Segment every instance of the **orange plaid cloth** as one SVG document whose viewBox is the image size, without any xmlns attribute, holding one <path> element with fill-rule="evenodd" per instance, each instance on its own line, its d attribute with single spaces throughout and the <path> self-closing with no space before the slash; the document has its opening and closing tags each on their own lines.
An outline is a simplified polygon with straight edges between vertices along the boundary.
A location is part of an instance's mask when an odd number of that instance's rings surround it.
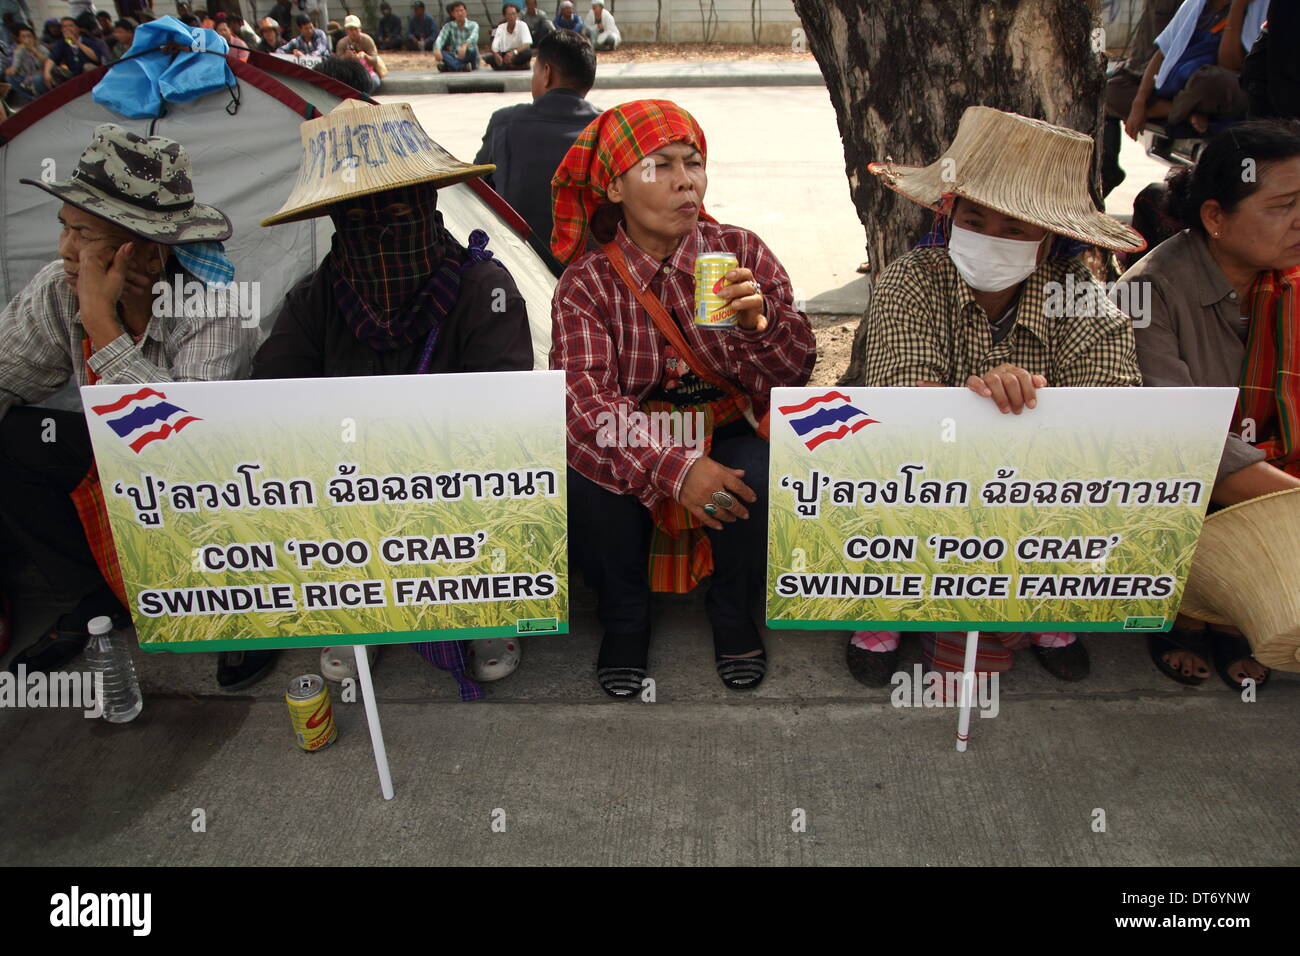
<svg viewBox="0 0 1300 956">
<path fill-rule="evenodd" d="M 1265 272 L 1254 283 L 1248 296 L 1251 318 L 1238 405 L 1240 429 L 1242 420 L 1253 419 L 1258 437 L 1256 447 L 1264 451 L 1269 462 L 1293 475 L 1300 475 L 1300 317 L 1300 266 L 1283 272 Z"/>
<path fill-rule="evenodd" d="M 82 482 L 69 495 L 83 527 L 92 554 L 105 580 L 124 607 L 129 607 L 117 554 L 112 536 L 96 465 L 92 462 L 91 467 Z M 88 362 L 91 352 L 90 339 L 83 339 L 83 358 Z M 96 384 L 99 378 L 87 364 L 88 384 Z"/>
<path fill-rule="evenodd" d="M 652 591 L 658 593 L 688 593 L 713 572 L 714 566 L 710 541 L 702 525 L 688 510 L 674 500 L 665 498 L 651 509 L 653 527 L 649 551 L 648 577 Z M 640 407 L 643 412 L 701 412 L 705 415 L 703 455 L 711 454 L 714 430 L 743 417 L 740 399 L 729 397 L 708 404 L 684 407 L 661 401 L 644 400 Z"/>
<path fill-rule="evenodd" d="M 592 217 L 598 206 L 607 201 L 606 192 L 610 182 L 631 169 L 646 156 L 671 143 L 684 142 L 696 147 L 707 162 L 707 145 L 704 133 L 691 115 L 669 100 L 637 100 L 606 110 L 583 130 L 560 164 L 552 180 L 553 231 L 550 242 L 552 252 L 561 263 L 567 264 L 587 250 Z M 711 222 L 716 221 L 701 208 L 700 219 Z"/>
</svg>

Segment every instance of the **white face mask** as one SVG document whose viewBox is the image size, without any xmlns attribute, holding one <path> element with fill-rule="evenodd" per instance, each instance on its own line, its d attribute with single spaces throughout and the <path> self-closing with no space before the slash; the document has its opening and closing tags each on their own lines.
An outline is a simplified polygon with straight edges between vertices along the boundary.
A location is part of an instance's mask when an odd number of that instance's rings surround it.
<svg viewBox="0 0 1300 956">
<path fill-rule="evenodd" d="M 1042 241 L 1026 241 L 992 237 L 963 228 L 953 223 L 948 245 L 949 256 L 962 278 L 975 290 L 987 292 L 1001 291 L 1017 285 L 1036 270 L 1038 262 L 1038 254 Z"/>
</svg>

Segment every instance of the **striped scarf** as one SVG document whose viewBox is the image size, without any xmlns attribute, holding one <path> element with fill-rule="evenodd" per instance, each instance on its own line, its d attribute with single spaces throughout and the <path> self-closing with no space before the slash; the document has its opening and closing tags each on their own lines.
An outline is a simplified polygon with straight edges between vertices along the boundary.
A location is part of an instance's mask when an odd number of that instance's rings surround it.
<svg viewBox="0 0 1300 956">
<path fill-rule="evenodd" d="M 1262 437 L 1255 445 L 1264 452 L 1269 463 L 1293 475 L 1300 476 L 1300 281 L 1300 266 L 1283 272 L 1265 272 L 1256 280 L 1248 294 L 1250 322 L 1238 404 L 1238 429 L 1248 419 L 1253 420 L 1255 433 Z"/>
<path fill-rule="evenodd" d="M 601 205 L 609 206 L 607 190 L 612 181 L 632 169 L 645 157 L 671 143 L 684 142 L 696 147 L 707 164 L 707 144 L 703 131 L 689 113 L 668 100 L 640 100 L 626 103 L 603 112 L 584 129 L 563 159 L 552 180 L 553 233 L 550 242 L 551 251 L 561 263 L 567 264 L 587 250 L 593 219 Z M 716 221 L 701 208 L 699 218 L 709 222 Z"/>
</svg>

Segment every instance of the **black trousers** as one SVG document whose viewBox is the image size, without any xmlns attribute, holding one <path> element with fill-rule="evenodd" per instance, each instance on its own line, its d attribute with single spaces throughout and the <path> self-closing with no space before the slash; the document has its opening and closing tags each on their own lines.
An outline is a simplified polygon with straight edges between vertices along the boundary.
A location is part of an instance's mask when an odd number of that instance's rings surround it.
<svg viewBox="0 0 1300 956">
<path fill-rule="evenodd" d="M 95 562 L 69 494 L 83 481 L 94 459 L 85 420 L 80 413 L 27 406 L 12 407 L 0 422 L 0 551 L 6 561 L 34 563 L 53 586 L 65 592 L 86 613 L 117 614 L 122 610 Z"/>
<path fill-rule="evenodd" d="M 597 592 L 597 615 L 605 631 L 622 635 L 650 628 L 650 595 L 648 561 L 652 522 L 649 510 L 634 496 L 611 493 L 569 468 L 567 472 L 570 550 L 587 583 Z M 724 525 L 721 531 L 708 530 L 715 566 L 706 598 L 706 612 L 713 627 L 749 627 L 756 602 L 760 601 L 765 584 L 769 446 L 743 421 L 717 431 L 710 457 L 727 467 L 745 470 L 744 482 L 757 494 L 757 502 L 746 505 L 751 517 Z"/>
</svg>

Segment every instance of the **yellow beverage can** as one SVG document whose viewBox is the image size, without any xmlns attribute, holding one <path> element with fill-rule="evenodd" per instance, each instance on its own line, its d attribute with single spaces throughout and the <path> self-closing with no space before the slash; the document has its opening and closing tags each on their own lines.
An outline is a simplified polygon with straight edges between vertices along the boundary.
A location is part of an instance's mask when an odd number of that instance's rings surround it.
<svg viewBox="0 0 1300 956">
<path fill-rule="evenodd" d="M 713 328 L 730 328 L 736 325 L 736 315 L 727 302 L 713 292 L 713 288 L 722 277 L 739 266 L 737 257 L 729 252 L 710 252 L 698 254 L 695 261 L 694 325 Z"/>
<path fill-rule="evenodd" d="M 335 741 L 337 734 L 328 687 L 319 675 L 309 674 L 294 678 L 289 687 L 286 699 L 297 744 L 304 751 L 315 752 Z"/>
</svg>

